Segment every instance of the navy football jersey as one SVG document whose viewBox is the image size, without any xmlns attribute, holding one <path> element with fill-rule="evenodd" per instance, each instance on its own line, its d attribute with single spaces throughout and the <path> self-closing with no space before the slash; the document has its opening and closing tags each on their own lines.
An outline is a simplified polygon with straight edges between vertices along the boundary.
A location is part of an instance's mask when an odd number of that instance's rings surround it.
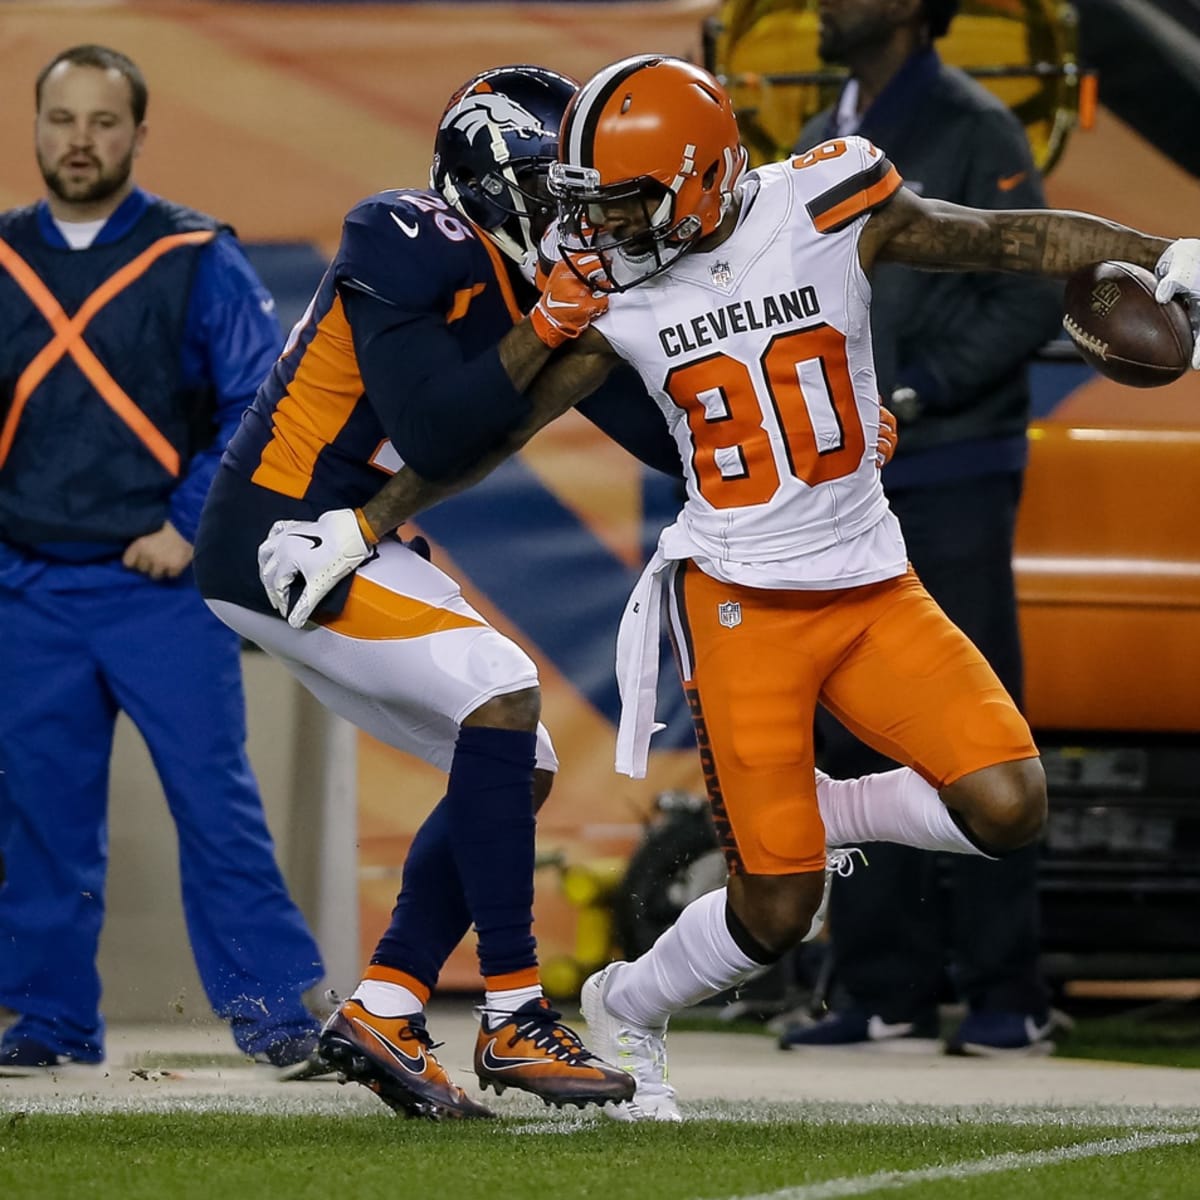
<svg viewBox="0 0 1200 1200">
<path fill-rule="evenodd" d="M 388 433 L 403 415 L 400 406 L 428 403 L 419 379 L 397 379 L 386 395 L 366 395 L 343 299 L 345 288 L 355 289 L 387 303 L 420 334 L 423 366 L 439 362 L 449 368 L 492 349 L 523 315 L 500 252 L 435 192 L 391 189 L 362 200 L 345 218 L 340 246 L 317 291 L 227 449 L 223 464 L 263 488 L 313 505 L 316 511 L 364 504 L 403 462 Z"/>
</svg>

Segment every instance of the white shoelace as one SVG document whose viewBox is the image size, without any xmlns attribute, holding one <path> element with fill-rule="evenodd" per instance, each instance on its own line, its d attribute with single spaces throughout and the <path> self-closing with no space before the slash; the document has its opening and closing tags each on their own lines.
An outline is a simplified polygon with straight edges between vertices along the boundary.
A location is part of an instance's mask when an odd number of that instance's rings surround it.
<svg viewBox="0 0 1200 1200">
<path fill-rule="evenodd" d="M 858 847 L 836 847 L 827 849 L 826 855 L 827 861 L 827 869 L 833 874 L 843 878 L 851 876 L 855 869 L 854 855 L 858 855 L 863 865 L 868 865 L 868 860 L 863 850 Z"/>
</svg>

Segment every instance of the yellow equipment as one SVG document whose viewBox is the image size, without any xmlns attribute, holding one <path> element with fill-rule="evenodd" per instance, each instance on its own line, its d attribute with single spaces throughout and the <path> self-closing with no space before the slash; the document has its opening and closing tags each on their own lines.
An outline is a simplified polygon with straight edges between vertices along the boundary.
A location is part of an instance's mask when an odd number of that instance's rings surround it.
<svg viewBox="0 0 1200 1200">
<path fill-rule="evenodd" d="M 1077 124 L 1089 128 L 1095 105 L 1095 77 L 1077 64 L 1077 17 L 1073 6 L 1059 0 L 965 0 L 947 35 L 936 44 L 943 59 L 972 75 L 1010 107 L 1025 126 L 1038 168 L 1047 173 L 1060 156 L 1068 133 Z M 728 0 L 705 25 L 705 65 L 729 87 L 753 166 L 787 156 L 807 120 L 836 100 L 845 72 L 828 67 L 818 58 L 818 0 Z"/>
</svg>

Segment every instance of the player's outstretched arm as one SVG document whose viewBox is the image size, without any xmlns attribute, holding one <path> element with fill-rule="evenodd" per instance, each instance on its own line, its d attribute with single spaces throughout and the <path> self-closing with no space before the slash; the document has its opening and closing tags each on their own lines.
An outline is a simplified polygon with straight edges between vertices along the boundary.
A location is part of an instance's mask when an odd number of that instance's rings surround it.
<svg viewBox="0 0 1200 1200">
<path fill-rule="evenodd" d="M 404 467 L 361 509 L 364 521 L 377 539 L 434 504 L 478 482 L 527 443 L 535 433 L 596 390 L 618 360 L 605 339 L 589 326 L 607 307 L 607 293 L 592 293 L 578 273 L 561 260 L 551 270 L 540 297 L 526 320 L 519 323 L 499 344 L 500 361 L 514 382 L 530 399 L 529 415 L 496 446 L 452 478 L 433 482 Z M 592 261 L 599 267 L 599 260 L 584 254 L 576 262 L 585 272 Z M 569 344 L 569 351 L 547 360 L 545 350 L 555 351 Z"/>
<path fill-rule="evenodd" d="M 877 261 L 890 261 L 932 270 L 991 270 L 1065 277 L 1084 267 L 1103 261 L 1123 261 L 1153 270 L 1159 280 L 1155 298 L 1162 304 L 1178 296 L 1188 307 L 1195 337 L 1192 366 L 1200 370 L 1200 239 L 1168 239 L 1149 235 L 1091 214 L 1058 210 L 997 211 L 974 209 L 919 197 L 903 188 L 885 205 L 872 213 L 864 226 L 858 248 L 864 271 Z"/>
<path fill-rule="evenodd" d="M 907 189 L 901 189 L 889 203 L 871 214 L 860 238 L 860 257 L 866 270 L 875 261 L 890 261 L 927 269 L 971 271 L 993 270 L 1064 277 L 1085 266 L 1101 261 L 1120 260 L 1153 269 L 1172 244 L 1170 239 L 1151 236 L 1091 214 L 1056 210 L 982 210 L 919 197 Z"/>
<path fill-rule="evenodd" d="M 967 208 L 942 201 L 920 198 L 907 189 L 901 189 L 887 205 L 875 211 L 867 222 L 860 240 L 860 256 L 867 270 L 873 261 L 889 261 L 934 270 L 994 270 L 1064 277 L 1085 266 L 1101 261 L 1120 260 L 1153 269 L 1173 242 L 1169 239 L 1152 236 L 1091 214 L 1058 210 L 988 210 Z"/>
<path fill-rule="evenodd" d="M 476 483 L 522 447 L 540 429 L 594 392 L 618 360 L 600 334 L 580 328 L 569 352 L 554 357 L 529 385 L 530 412 L 524 422 L 470 467 L 453 478 L 430 482 L 406 465 L 393 475 L 362 509 L 332 509 L 313 522 L 282 521 L 275 524 L 258 550 L 259 575 L 271 604 L 294 628 L 302 628 L 322 599 L 342 579 L 369 559 L 381 538 L 422 511 Z M 535 337 L 524 321 L 514 329 L 518 356 L 524 339 Z M 290 601 L 296 577 L 303 577 L 305 586 L 294 604 Z M 288 536 L 297 532 L 313 535 L 307 538 Z"/>
<path fill-rule="evenodd" d="M 361 511 L 376 536 L 382 536 L 433 505 L 479 482 L 520 449 L 540 430 L 594 392 L 619 360 L 603 337 L 594 330 L 579 333 L 569 351 L 551 360 L 528 388 L 530 411 L 527 419 L 491 451 L 454 479 L 436 482 L 427 481 L 406 467 L 390 479 Z"/>
<path fill-rule="evenodd" d="M 432 482 L 407 467 L 399 471 L 360 511 L 376 540 L 430 506 L 478 482 L 519 449 L 539 430 L 597 389 L 617 361 L 606 341 L 589 326 L 607 309 L 607 293 L 593 293 L 581 279 L 580 272 L 559 261 L 550 272 L 540 297 L 527 318 L 508 332 L 498 345 L 499 361 L 517 389 L 525 393 L 531 404 L 526 418 L 483 455 L 451 477 Z M 590 265 L 600 266 L 594 255 L 580 255 L 575 262 L 585 275 Z M 553 353 L 568 345 L 569 352 Z"/>
</svg>

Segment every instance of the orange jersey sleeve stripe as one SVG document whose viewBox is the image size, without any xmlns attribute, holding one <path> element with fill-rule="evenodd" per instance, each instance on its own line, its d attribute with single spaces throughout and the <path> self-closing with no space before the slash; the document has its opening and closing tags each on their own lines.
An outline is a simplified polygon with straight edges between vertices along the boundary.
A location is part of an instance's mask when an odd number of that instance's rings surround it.
<svg viewBox="0 0 1200 1200">
<path fill-rule="evenodd" d="M 455 292 L 452 306 L 446 317 L 446 323 L 451 324 L 465 317 L 474 298 L 486 289 L 486 284 L 478 283 L 469 288 L 461 289 Z"/>
<path fill-rule="evenodd" d="M 508 272 L 500 252 L 485 233 L 479 231 L 477 235 L 489 257 L 501 294 L 513 323 L 517 324 L 525 315 L 516 298 Z"/>
<path fill-rule="evenodd" d="M 103 282 L 84 302 L 74 317 L 68 320 L 57 300 L 30 266 L 6 243 L 0 240 L 0 262 L 54 329 L 54 336 L 26 367 L 14 386 L 13 400 L 0 435 L 0 466 L 6 460 L 23 410 L 31 394 L 64 355 L 69 355 L 105 402 L 135 434 L 155 459 L 174 477 L 180 475 L 179 453 L 113 378 L 83 340 L 83 331 L 94 315 L 114 297 L 137 280 L 161 256 L 181 245 L 201 245 L 214 240 L 215 231 L 195 231 L 161 238 Z"/>
<path fill-rule="evenodd" d="M 305 349 L 286 391 L 275 408 L 272 419 L 272 435 L 251 480 L 261 486 L 295 498 L 303 498 L 310 484 L 317 460 L 322 450 L 336 439 L 364 393 L 350 329 L 340 296 L 335 295 L 330 308 L 320 320 L 314 335 Z"/>
<path fill-rule="evenodd" d="M 359 640 L 374 641 L 411 639 L 448 630 L 468 628 L 487 628 L 482 621 L 390 590 L 360 575 L 354 578 L 345 604 L 340 614 L 327 618 L 315 617 L 316 622 L 333 632 Z"/>
<path fill-rule="evenodd" d="M 874 168 L 855 177 L 855 181 L 862 180 L 864 185 L 844 198 L 839 198 L 830 205 L 822 208 L 820 198 L 808 206 L 815 227 L 820 233 L 835 232 L 888 199 L 902 186 L 902 179 L 895 167 L 888 163 L 886 173 L 878 177 Z M 874 177 L 872 181 L 863 177 Z"/>
</svg>

